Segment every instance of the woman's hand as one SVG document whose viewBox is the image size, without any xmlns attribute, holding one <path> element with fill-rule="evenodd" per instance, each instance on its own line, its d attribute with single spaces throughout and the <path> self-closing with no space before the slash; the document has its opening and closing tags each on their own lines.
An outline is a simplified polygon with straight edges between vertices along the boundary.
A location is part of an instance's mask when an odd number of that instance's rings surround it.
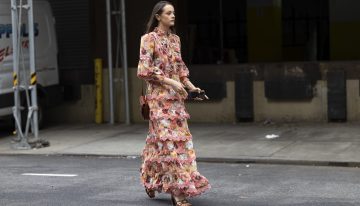
<svg viewBox="0 0 360 206">
<path fill-rule="evenodd" d="M 199 92 L 204 91 L 198 87 L 194 87 L 189 90 L 191 92 L 196 92 L 201 93 Z M 200 101 L 204 100 L 204 99 L 197 97 L 193 100 L 199 100 Z M 205 94 L 205 99 L 210 99 L 206 96 Z"/>
<path fill-rule="evenodd" d="M 200 92 L 202 90 L 200 88 L 196 87 L 192 88 L 188 91 L 195 92 Z"/>
<path fill-rule="evenodd" d="M 185 89 L 184 85 L 177 81 L 173 81 L 171 85 L 173 89 L 177 92 L 182 96 L 185 98 L 187 98 L 188 94 L 186 90 Z"/>
</svg>

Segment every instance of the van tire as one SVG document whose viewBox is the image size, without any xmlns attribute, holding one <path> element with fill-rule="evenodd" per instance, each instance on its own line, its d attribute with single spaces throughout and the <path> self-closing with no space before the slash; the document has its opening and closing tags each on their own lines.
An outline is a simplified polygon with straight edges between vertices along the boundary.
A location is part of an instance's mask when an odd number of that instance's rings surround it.
<svg viewBox="0 0 360 206">
<path fill-rule="evenodd" d="M 38 98 L 38 123 L 39 129 L 43 129 L 45 125 L 44 124 L 44 115 L 45 101 L 46 103 L 45 98 Z M 25 108 L 21 113 L 21 118 L 22 128 L 24 129 L 26 126 L 28 111 L 28 109 L 26 103 L 24 104 Z"/>
</svg>

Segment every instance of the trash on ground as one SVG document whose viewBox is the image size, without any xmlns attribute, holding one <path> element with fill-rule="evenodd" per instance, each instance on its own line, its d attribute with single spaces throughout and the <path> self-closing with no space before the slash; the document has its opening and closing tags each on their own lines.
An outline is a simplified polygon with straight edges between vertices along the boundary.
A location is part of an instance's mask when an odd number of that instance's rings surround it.
<svg viewBox="0 0 360 206">
<path fill-rule="evenodd" d="M 270 135 L 266 135 L 266 139 L 274 139 L 279 137 L 279 135 L 272 134 Z"/>
<path fill-rule="evenodd" d="M 272 119 L 268 118 L 265 120 L 264 119 L 263 125 L 274 125 L 275 123 Z"/>
</svg>

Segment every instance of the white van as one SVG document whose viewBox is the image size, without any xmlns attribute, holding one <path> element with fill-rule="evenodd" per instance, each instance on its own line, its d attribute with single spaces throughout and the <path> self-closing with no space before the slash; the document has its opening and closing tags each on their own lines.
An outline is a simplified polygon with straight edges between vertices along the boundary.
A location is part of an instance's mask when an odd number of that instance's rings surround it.
<svg viewBox="0 0 360 206">
<path fill-rule="evenodd" d="M 59 91 L 59 78 L 57 58 L 57 49 L 55 29 L 55 22 L 49 2 L 42 0 L 35 0 L 33 4 L 35 33 L 35 47 L 36 53 L 35 58 L 37 74 L 38 89 L 39 119 L 42 120 L 43 107 L 50 102 L 52 96 L 57 96 L 54 92 Z M 2 119 L 6 117 L 12 116 L 12 107 L 14 106 L 13 85 L 13 70 L 12 47 L 12 30 L 11 9 L 10 0 L 6 1 L 0 1 L 0 118 Z M 25 70 L 29 73 L 28 36 L 27 12 L 23 11 L 23 15 L 21 29 L 21 44 L 24 54 L 22 59 L 20 54 L 20 70 L 22 64 L 21 60 L 24 59 Z M 22 100 L 22 106 L 26 105 L 26 101 L 23 95 Z M 20 73 L 20 78 L 22 78 Z"/>
</svg>

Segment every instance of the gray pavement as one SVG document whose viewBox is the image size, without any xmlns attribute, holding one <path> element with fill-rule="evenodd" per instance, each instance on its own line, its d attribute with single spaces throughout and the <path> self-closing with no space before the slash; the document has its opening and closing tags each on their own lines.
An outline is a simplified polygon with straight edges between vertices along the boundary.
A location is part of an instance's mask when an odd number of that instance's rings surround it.
<svg viewBox="0 0 360 206">
<path fill-rule="evenodd" d="M 170 205 L 170 195 L 165 193 L 156 193 L 156 199 L 149 199 L 145 193 L 140 181 L 138 169 L 141 163 L 139 158 L 133 159 L 93 157 L 73 156 L 42 156 L 26 155 L 10 156 L 2 155 L 0 159 L 0 205 L 13 206 L 88 206 L 103 205 L 110 206 L 114 205 L 127 206 L 160 206 Z M 204 163 L 198 163 L 198 171 L 207 177 L 212 187 L 200 196 L 189 198 L 190 202 L 195 206 L 314 206 L 359 206 L 360 178 L 359 168 L 280 165 Z M 26 173 L 35 173 L 39 176 L 27 176 Z M 63 175 L 73 175 L 67 177 Z"/>
<path fill-rule="evenodd" d="M 360 123 L 328 123 L 274 124 L 264 125 L 260 123 L 216 124 L 202 124 L 189 122 L 189 127 L 192 134 L 198 162 L 199 161 L 238 162 L 305 164 L 351 166 L 360 166 Z M 144 146 L 148 124 L 137 124 L 129 126 L 123 125 L 101 125 L 92 124 L 88 125 L 71 125 L 51 126 L 41 131 L 41 137 L 50 141 L 51 146 L 46 148 L 27 150 L 12 150 L 10 131 L 0 132 L 0 155 L 25 154 L 58 155 L 89 155 L 112 156 L 139 156 Z M 278 135 L 278 137 L 271 139 L 266 138 L 266 135 Z"/>
</svg>

